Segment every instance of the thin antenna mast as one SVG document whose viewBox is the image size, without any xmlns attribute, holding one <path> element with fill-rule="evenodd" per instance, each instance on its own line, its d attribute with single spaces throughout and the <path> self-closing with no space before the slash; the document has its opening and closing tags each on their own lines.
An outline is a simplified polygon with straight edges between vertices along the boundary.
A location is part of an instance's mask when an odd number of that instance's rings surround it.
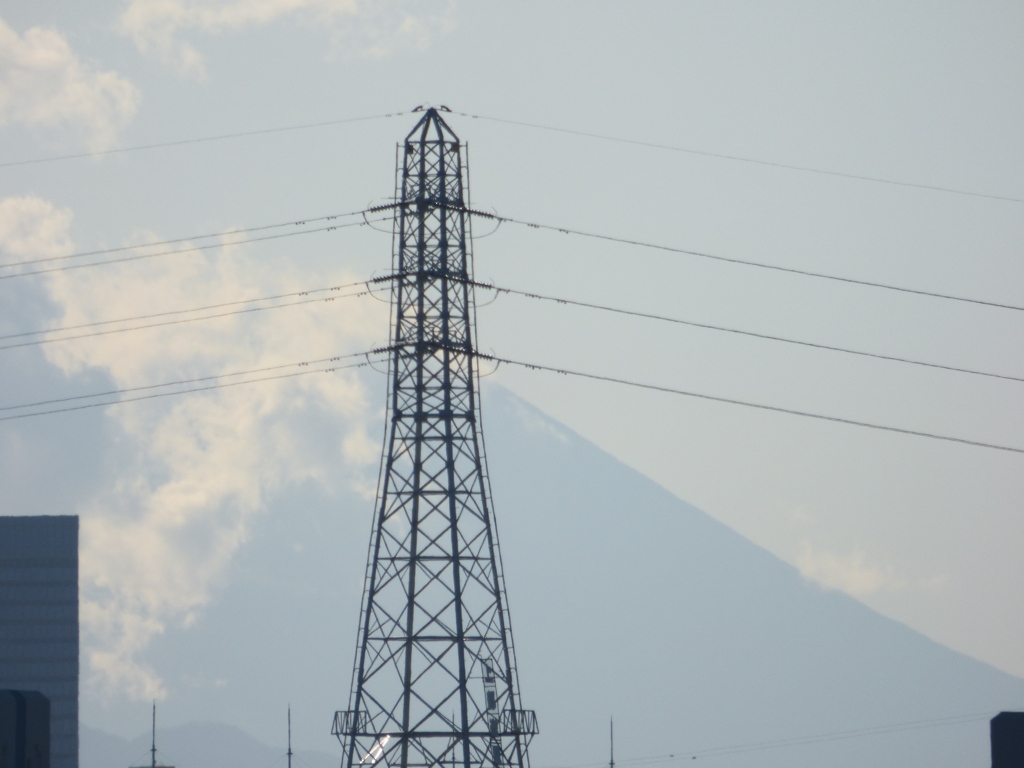
<svg viewBox="0 0 1024 768">
<path fill-rule="evenodd" d="M 288 768 L 292 768 L 292 756 L 293 754 L 291 744 L 291 722 L 290 703 L 288 709 L 288 741 L 287 762 Z"/>
<path fill-rule="evenodd" d="M 614 768 L 615 764 L 614 759 L 614 728 L 613 719 L 614 718 L 610 717 L 610 757 L 609 768 Z"/>
<path fill-rule="evenodd" d="M 174 768 L 170 766 L 160 766 L 157 762 L 157 752 L 155 740 L 156 726 L 156 702 L 154 699 L 152 706 L 152 719 L 151 742 L 151 746 L 150 750 L 151 756 L 151 761 L 149 766 L 138 766 L 134 768 Z"/>
</svg>

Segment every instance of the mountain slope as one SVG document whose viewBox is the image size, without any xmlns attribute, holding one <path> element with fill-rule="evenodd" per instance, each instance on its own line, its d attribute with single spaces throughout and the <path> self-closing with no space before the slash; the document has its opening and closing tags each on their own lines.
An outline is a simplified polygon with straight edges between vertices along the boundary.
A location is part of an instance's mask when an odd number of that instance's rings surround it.
<svg viewBox="0 0 1024 768">
<path fill-rule="evenodd" d="M 668 766 L 693 757 L 716 766 L 963 768 L 988 766 L 987 718 L 1002 709 L 1024 709 L 1024 682 L 939 645 L 846 596 L 806 582 L 796 570 L 653 483 L 501 388 L 489 386 L 484 393 L 485 429 L 525 706 L 537 710 L 542 732 L 531 751 L 535 768 L 598 765 L 607 760 L 608 717 L 615 716 L 617 760 L 624 768 L 648 756 Z M 252 532 L 228 582 L 195 627 L 168 631 L 153 647 L 149 660 L 163 676 L 171 694 L 161 706 L 161 722 L 224 721 L 283 745 L 285 706 L 294 704 L 296 745 L 341 757 L 328 731 L 333 710 L 346 705 L 372 501 L 353 494 L 331 498 L 312 484 L 282 494 Z M 116 732 L 143 733 L 148 725 L 148 708 L 123 702 L 82 708 L 86 722 Z M 117 761 L 85 753 L 82 768 L 121 767 Z M 177 768 L 207 768 L 198 756 L 183 757 Z M 255 754 L 237 765 L 257 765 Z"/>
<path fill-rule="evenodd" d="M 797 571 L 513 397 L 493 393 L 487 420 L 496 512 L 499 517 L 526 704 L 538 702 L 545 739 L 536 752 L 555 764 L 580 762 L 578 745 L 586 743 L 588 760 L 601 760 L 604 745 L 591 745 L 612 712 L 622 756 L 661 755 L 973 715 L 980 718 L 966 724 L 934 723 L 927 727 L 722 757 L 716 765 L 884 765 L 959 766 L 988 765 L 987 714 L 1024 705 L 1024 682 L 954 652 L 838 593 L 807 583 Z"/>
</svg>

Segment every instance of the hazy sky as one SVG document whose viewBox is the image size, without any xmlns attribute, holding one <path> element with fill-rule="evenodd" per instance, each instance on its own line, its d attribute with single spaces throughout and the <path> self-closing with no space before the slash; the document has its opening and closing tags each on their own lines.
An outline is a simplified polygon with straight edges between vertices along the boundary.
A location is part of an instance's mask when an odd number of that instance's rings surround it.
<svg viewBox="0 0 1024 768">
<path fill-rule="evenodd" d="M 0 11 L 0 248 L 4 264 L 357 211 L 392 194 L 395 145 L 415 122 L 409 115 L 45 163 L 19 161 L 401 112 L 428 102 L 472 114 L 679 147 L 673 151 L 451 114 L 450 125 L 471 147 L 473 204 L 512 217 L 741 259 L 1013 305 L 1024 306 L 1024 7 L 1008 2 L 693 3 L 680 0 L 467 2 L 324 0 L 100 0 L 77 4 L 8 0 Z M 675 493 L 816 578 L 958 650 L 1024 677 L 1024 456 L 502 366 L 494 378 Z M 145 653 L 153 636 L 201 617 L 268 495 L 292 483 L 352 484 L 372 495 L 379 452 L 379 414 L 369 404 L 382 378 L 365 370 L 303 376 L 143 403 L 0 422 L 0 455 L 10 498 L 2 512 L 82 514 L 86 689 L 146 699 L 164 690 Z M 834 282 L 507 224 L 475 244 L 477 277 L 497 284 L 750 331 L 1024 378 L 1024 312 Z M 502 295 L 479 312 L 479 345 L 499 355 L 775 406 L 1024 448 L 1024 382 L 906 365 Z M 364 226 L 306 235 L 223 246 L 189 254 L 0 280 L 0 333 L 6 335 L 347 284 L 388 271 L 391 239 Z M 387 305 L 360 297 L 5 351 L 0 406 L 247 370 L 362 351 L 386 340 Z M 976 193 L 972 195 L 787 169 L 771 162 Z M 318 412 L 342 417 L 343 435 L 309 437 Z"/>
</svg>

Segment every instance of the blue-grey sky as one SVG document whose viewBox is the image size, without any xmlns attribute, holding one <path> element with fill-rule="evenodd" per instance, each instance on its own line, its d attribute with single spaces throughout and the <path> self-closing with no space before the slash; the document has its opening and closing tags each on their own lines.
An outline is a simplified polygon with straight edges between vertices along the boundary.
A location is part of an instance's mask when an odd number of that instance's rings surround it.
<svg viewBox="0 0 1024 768">
<path fill-rule="evenodd" d="M 0 163 L 397 112 L 428 102 L 465 113 L 585 131 L 718 154 L 980 193 L 988 197 L 880 183 L 614 142 L 454 115 L 450 125 L 471 147 L 473 204 L 514 217 L 754 261 L 1024 306 L 1024 98 L 1024 8 L 999 2 L 744 3 L 531 1 L 511 3 L 395 0 L 103 0 L 76 5 L 8 0 L 0 14 Z M 1023 456 L 503 367 L 495 379 L 653 479 L 826 585 L 842 590 L 954 649 L 1024 677 Z M 3 511 L 82 513 L 86 681 L 93 694 L 148 698 L 165 690 L 145 651 L 161 631 L 200 620 L 270 494 L 295 483 L 352 484 L 372 496 L 379 446 L 374 373 L 346 371 L 97 410 L 0 423 L 0 445 L 16 502 Z M 392 194 L 394 147 L 415 119 L 407 116 L 48 163 L 0 166 L 0 249 L 5 263 L 359 210 Z M 819 280 L 505 224 L 475 245 L 477 276 L 497 284 L 816 342 L 1024 378 L 1024 313 Z M 921 368 L 502 296 L 479 312 L 480 346 L 501 355 L 744 400 L 1024 448 L 1024 383 Z M 391 239 L 366 228 L 354 228 L 0 282 L 0 330 L 8 334 L 343 284 L 387 272 Z M 3 404 L 252 369 L 366 349 L 386 339 L 387 307 L 371 297 L 4 351 Z M 343 419 L 344 434 L 325 436 L 314 429 L 321 411 Z"/>
</svg>

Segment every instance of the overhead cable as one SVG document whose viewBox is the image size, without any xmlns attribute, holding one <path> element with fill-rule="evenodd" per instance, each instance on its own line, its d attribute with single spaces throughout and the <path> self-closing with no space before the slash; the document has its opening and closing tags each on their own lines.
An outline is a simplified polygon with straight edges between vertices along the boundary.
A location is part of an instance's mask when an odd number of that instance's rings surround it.
<svg viewBox="0 0 1024 768">
<path fill-rule="evenodd" d="M 305 368 L 296 372 L 240 381 L 201 386 L 115 400 L 89 403 L 72 406 L 0 416 L 0 421 L 11 420 L 104 406 L 174 395 L 217 389 L 249 383 L 287 378 L 318 372 L 329 372 L 368 365 L 368 361 L 344 366 L 308 367 L 359 357 L 367 357 L 373 352 L 360 352 L 313 360 L 303 361 L 195 378 L 66 397 L 0 407 L 0 411 L 20 410 L 83 400 L 101 398 L 214 381 L 292 368 Z"/>
<path fill-rule="evenodd" d="M 986 377 L 1015 381 L 1024 382 L 1024 377 L 1006 375 L 882 354 L 789 338 L 676 318 L 565 298 L 546 295 L 498 286 L 486 283 L 474 283 L 477 287 L 493 290 L 498 293 L 514 295 L 566 305 L 592 309 L 623 315 L 718 331 L 819 349 L 890 361 Z"/>
<path fill-rule="evenodd" d="M 160 398 L 170 396 L 222 389 L 248 384 L 273 380 L 292 378 L 313 373 L 332 373 L 339 370 L 358 368 L 368 366 L 369 362 L 363 362 L 318 369 L 313 369 L 246 380 L 202 386 L 185 390 L 155 393 L 106 402 L 91 403 L 42 411 L 4 416 L 0 416 L 0 421 L 12 420 L 30 417 L 81 410 L 92 408 Z"/>
<path fill-rule="evenodd" d="M 890 426 L 724 397 L 558 367 L 516 360 L 477 352 L 475 356 L 492 362 L 629 386 L 642 389 L 696 398 L 819 420 L 996 450 L 1024 454 L 1024 449 L 945 435 Z M 359 367 L 369 364 L 369 355 L 393 351 L 389 346 L 372 350 L 313 361 L 300 362 L 179 381 L 143 386 L 0 407 L 0 411 L 22 410 L 47 405 L 184 385 L 293 367 L 305 367 L 327 361 L 331 362 L 365 355 L 368 361 L 350 367 Z M 337 366 L 238 382 L 158 393 L 120 400 L 91 403 L 47 410 L 0 416 L 0 421 L 10 420 L 173 395 L 217 389 L 242 383 L 249 383 L 301 375 L 305 373 L 337 370 Z"/>
<path fill-rule="evenodd" d="M 60 272 L 85 268 L 130 262 L 154 258 L 163 256 L 199 252 L 215 248 L 273 240 L 309 234 L 367 225 L 385 219 L 375 219 L 327 226 L 258 237 L 196 246 L 188 248 L 163 251 L 152 253 L 135 254 L 114 259 L 53 267 L 24 272 L 18 272 L 0 275 L 0 280 Z"/>
<path fill-rule="evenodd" d="M 176 310 L 4 335 L 0 335 L 0 350 L 46 344 L 200 321 L 320 302 L 329 302 L 337 298 L 352 298 L 370 295 L 370 285 L 389 281 L 391 276 L 346 284 Z M 1024 382 L 1024 377 L 1015 376 L 830 345 L 678 318 L 500 286 L 473 280 L 474 287 L 502 294 L 517 296 L 564 305 L 597 310 L 615 314 L 653 320 L 852 355 L 1002 380 Z M 46 334 L 63 333 L 108 325 L 142 321 L 170 317 L 176 319 L 93 332 L 2 344 L 10 340 Z M 179 317 L 200 312 L 278 300 L 300 298 L 296 301 L 229 311 L 195 317 Z M 337 292 L 366 285 L 366 290 L 321 298 L 306 298 L 312 295 Z"/>
<path fill-rule="evenodd" d="M 369 289 L 354 293 L 332 296 L 302 299 L 286 303 L 237 309 L 214 314 L 160 321 L 130 327 L 87 332 L 75 335 L 25 341 L 0 346 L 0 350 L 25 347 L 115 334 L 132 331 L 142 330 L 252 313 L 316 303 L 328 303 L 340 298 L 351 298 L 370 295 Z"/>
<path fill-rule="evenodd" d="M 360 286 L 368 286 L 372 281 L 359 281 L 342 285 L 319 288 L 220 303 L 189 308 L 92 322 L 9 334 L 0 336 L 0 342 L 12 339 L 45 334 L 65 332 L 114 324 L 168 317 L 267 301 L 271 301 L 337 291 Z M 278 306 L 293 306 L 292 303 Z M 122 330 L 133 330 L 133 328 Z"/>
<path fill-rule="evenodd" d="M 747 163 L 809 173 L 925 190 L 1018 203 L 1024 202 L 1024 198 L 972 191 L 951 187 L 903 181 L 887 178 L 770 161 L 744 156 L 713 152 L 678 146 L 625 138 L 585 131 L 467 113 L 455 112 L 459 116 L 505 124 L 632 145 Z"/>
<path fill-rule="evenodd" d="M 536 370 L 624 385 L 642 389 L 730 404 L 819 420 L 920 437 L 1015 453 L 1024 454 L 1024 448 L 1020 448 L 921 431 L 890 426 L 759 403 L 741 400 L 629 380 L 622 378 L 515 360 L 477 353 L 478 357 L 500 363 Z"/>
<path fill-rule="evenodd" d="M 252 136 L 294 131 L 402 116 L 408 112 L 395 112 L 368 116 L 342 119 L 238 132 L 141 145 L 91 152 L 38 158 L 0 163 L 0 167 L 9 167 L 102 156 L 216 141 Z"/>
<path fill-rule="evenodd" d="M 33 264 L 53 262 L 121 252 L 142 248 L 169 245 L 192 241 L 254 232 L 293 226 L 305 226 L 312 223 L 356 216 L 365 214 L 364 210 L 355 211 L 280 223 L 228 230 L 161 241 L 140 243 L 112 248 L 81 252 L 66 255 L 27 260 L 18 262 L 11 262 L 0 264 L 0 268 L 10 268 Z"/>
<path fill-rule="evenodd" d="M 531 228 L 559 232 L 567 234 L 704 258 L 724 262 L 846 283 L 929 297 L 1017 311 L 1024 311 L 1024 306 L 991 301 L 929 291 L 788 267 L 730 257 L 704 252 L 569 228 L 517 219 L 483 211 L 466 209 L 469 214 L 502 222 L 525 226 Z"/>
</svg>

